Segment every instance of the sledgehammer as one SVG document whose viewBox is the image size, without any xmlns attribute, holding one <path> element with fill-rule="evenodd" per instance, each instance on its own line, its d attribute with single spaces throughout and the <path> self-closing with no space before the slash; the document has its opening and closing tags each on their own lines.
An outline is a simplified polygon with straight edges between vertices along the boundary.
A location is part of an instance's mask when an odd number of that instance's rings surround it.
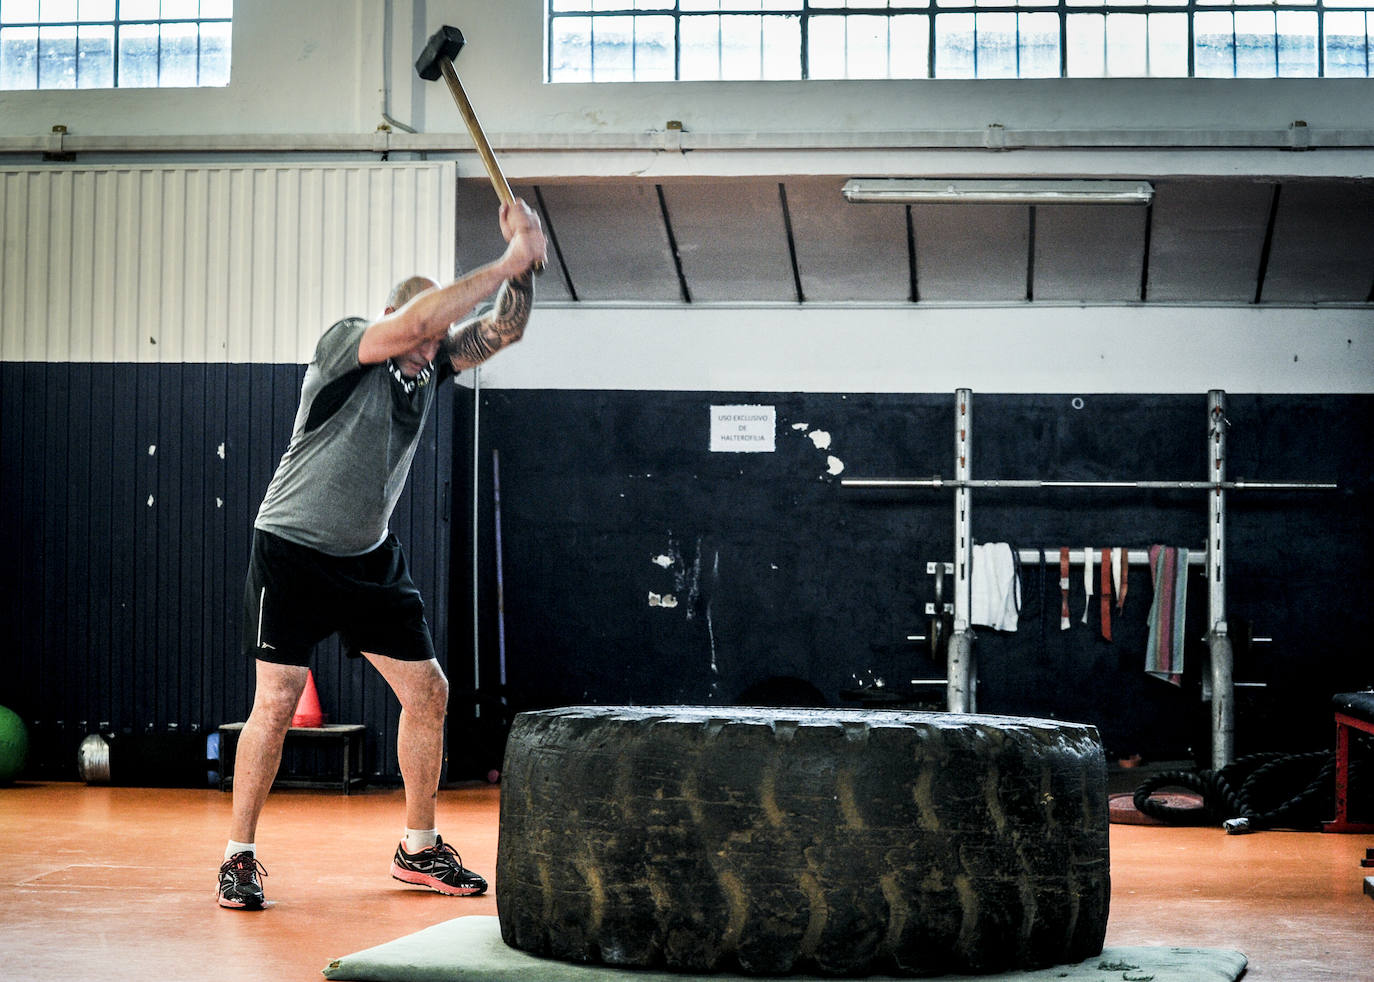
<svg viewBox="0 0 1374 982">
<path fill-rule="evenodd" d="M 465 39 L 457 28 L 445 25 L 432 35 L 415 63 L 417 74 L 426 81 L 435 81 L 442 75 L 448 86 L 487 171 L 494 189 L 503 203 L 510 204 L 514 199 L 511 191 L 453 66 L 453 61 L 464 47 Z"/>
<path fill-rule="evenodd" d="M 484 165 L 496 194 L 503 204 L 512 205 L 514 197 L 453 66 L 453 61 L 464 47 L 465 39 L 457 28 L 445 24 L 431 36 L 415 63 L 417 73 L 424 80 L 433 81 L 443 76 Z M 542 272 L 544 264 L 538 261 L 534 267 L 536 273 Z"/>
</svg>

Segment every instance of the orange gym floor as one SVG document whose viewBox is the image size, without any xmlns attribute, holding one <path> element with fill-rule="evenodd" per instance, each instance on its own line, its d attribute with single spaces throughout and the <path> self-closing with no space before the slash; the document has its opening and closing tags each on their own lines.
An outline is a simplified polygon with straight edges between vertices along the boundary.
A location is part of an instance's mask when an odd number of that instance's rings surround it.
<svg viewBox="0 0 1374 982">
<path fill-rule="evenodd" d="M 239 979 L 310 982 L 331 959 L 460 915 L 496 913 L 495 897 L 451 898 L 403 886 L 388 877 L 389 862 L 402 825 L 401 791 L 379 788 L 348 796 L 322 791 L 277 791 L 269 801 L 258 836 L 259 855 L 270 874 L 263 884 L 273 907 L 263 912 L 224 911 L 215 904 L 215 884 L 229 816 L 230 795 L 214 790 L 158 790 L 102 787 L 71 783 L 23 783 L 0 789 L 0 979 L 15 982 L 138 980 L 169 982 Z M 1112 901 L 1107 944 L 1235 947 L 1250 957 L 1246 982 L 1357 982 L 1374 978 L 1374 900 L 1363 894 L 1365 849 L 1374 847 L 1372 836 L 1273 831 L 1230 837 L 1218 829 L 1111 826 Z M 467 865 L 492 878 L 498 831 L 499 788 L 474 785 L 440 792 L 440 832 L 458 847 Z"/>
</svg>

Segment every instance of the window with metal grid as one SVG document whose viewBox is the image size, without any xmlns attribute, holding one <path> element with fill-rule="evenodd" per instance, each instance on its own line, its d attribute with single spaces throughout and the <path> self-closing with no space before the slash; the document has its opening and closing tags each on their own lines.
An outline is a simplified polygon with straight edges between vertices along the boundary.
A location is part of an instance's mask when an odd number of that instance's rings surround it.
<svg viewBox="0 0 1374 982">
<path fill-rule="evenodd" d="M 1224 78 L 1371 77 L 1374 2 L 1368 0 L 1069 0 L 601 0 L 548 0 L 546 78 L 551 82 L 920 78 L 1201 77 Z"/>
<path fill-rule="evenodd" d="M 0 90 L 225 86 L 229 83 L 233 0 L 0 0 Z"/>
</svg>

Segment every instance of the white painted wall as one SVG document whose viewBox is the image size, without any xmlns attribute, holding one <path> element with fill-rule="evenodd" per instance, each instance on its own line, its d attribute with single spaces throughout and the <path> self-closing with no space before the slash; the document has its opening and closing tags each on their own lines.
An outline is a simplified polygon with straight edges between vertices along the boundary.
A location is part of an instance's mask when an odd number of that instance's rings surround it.
<svg viewBox="0 0 1374 982">
<path fill-rule="evenodd" d="M 940 392 L 968 386 L 976 391 L 1010 393 L 1204 392 L 1212 388 L 1255 393 L 1374 392 L 1374 315 L 1369 310 L 1253 309 L 1209 307 L 1105 307 L 872 308 L 857 310 L 825 307 L 605 309 L 569 307 L 538 308 L 523 341 L 481 368 L 483 387 L 719 391 Z"/>
<path fill-rule="evenodd" d="M 189 151 L 236 162 L 292 148 L 374 159 L 379 149 L 455 158 L 460 176 L 482 174 L 446 89 L 415 78 L 412 62 L 426 35 L 445 22 L 459 27 L 469 39 L 457 67 L 512 180 L 584 175 L 765 173 L 1130 175 L 1217 174 L 1368 176 L 1374 173 L 1374 86 L 1371 80 L 1086 80 L 544 85 L 542 0 L 240 0 L 235 6 L 232 82 L 226 89 L 0 92 L 0 153 L 33 164 L 58 123 L 83 163 L 135 153 L 155 159 Z M 1158 307 L 1048 308 L 1037 306 L 957 310 L 781 308 L 654 310 L 541 308 L 527 341 L 485 369 L 485 385 L 764 390 L 949 390 L 961 385 L 990 391 L 1374 391 L 1374 314 L 1368 309 L 1274 310 Z M 421 132 L 378 134 L 386 91 L 391 115 Z M 1000 124 L 1009 150 L 987 149 L 988 124 Z M 665 129 L 668 119 L 683 122 L 682 153 Z M 1294 140 L 1289 126 L 1298 119 L 1309 124 Z M 1320 148 L 1292 153 L 1291 142 Z"/>
<path fill-rule="evenodd" d="M 847 145 L 880 139 L 892 145 L 923 145 L 933 134 L 980 134 L 991 123 L 1015 133 L 1053 133 L 1073 145 L 1128 143 L 1150 133 L 1149 142 L 1175 142 L 1182 133 L 1192 145 L 1225 145 L 1260 134 L 1282 134 L 1295 120 L 1305 120 L 1316 138 L 1344 145 L 1374 133 L 1374 80 L 951 80 L 757 83 L 543 84 L 544 0 L 238 0 L 235 7 L 231 85 L 223 89 L 0 92 L 0 138 L 44 136 L 54 123 L 67 125 L 73 137 L 269 134 L 371 136 L 379 123 L 384 89 L 390 89 L 392 115 L 429 134 L 453 134 L 455 147 L 468 145 L 444 85 L 418 81 L 411 65 L 422 40 L 442 23 L 458 26 L 469 40 L 456 65 L 488 131 L 515 145 L 598 147 L 662 132 L 668 120 L 679 120 L 697 145 Z M 389 75 L 383 79 L 383 36 L 390 19 Z"/>
</svg>

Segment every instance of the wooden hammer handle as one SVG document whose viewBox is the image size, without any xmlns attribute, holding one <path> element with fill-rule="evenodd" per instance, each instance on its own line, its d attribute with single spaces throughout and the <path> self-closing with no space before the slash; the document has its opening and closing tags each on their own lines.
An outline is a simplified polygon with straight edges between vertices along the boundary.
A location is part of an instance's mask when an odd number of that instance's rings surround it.
<svg viewBox="0 0 1374 982">
<path fill-rule="evenodd" d="M 491 183 L 500 201 L 508 206 L 514 203 L 514 196 L 487 139 L 449 57 L 441 56 L 438 60 L 440 69 L 488 174 Z M 537 261 L 532 268 L 536 274 L 542 273 L 545 267 L 544 261 Z"/>
<path fill-rule="evenodd" d="M 454 69 L 451 58 L 440 56 L 439 63 L 441 71 L 462 116 L 495 190 L 502 203 L 509 205 L 513 203 L 514 197 L 507 181 L 503 174 L 487 139 Z"/>
</svg>

